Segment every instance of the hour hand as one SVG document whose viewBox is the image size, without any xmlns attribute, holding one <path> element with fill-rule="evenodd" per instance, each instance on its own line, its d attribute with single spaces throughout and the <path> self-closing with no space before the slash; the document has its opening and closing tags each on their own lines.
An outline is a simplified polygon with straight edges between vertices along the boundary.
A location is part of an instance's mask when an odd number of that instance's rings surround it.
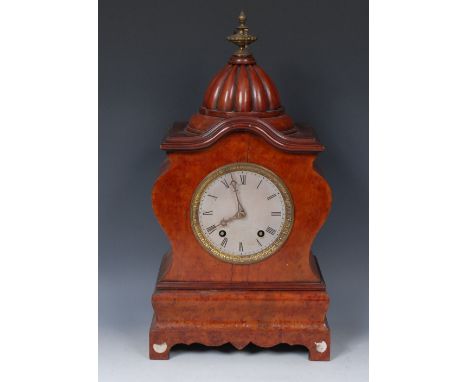
<svg viewBox="0 0 468 382">
<path fill-rule="evenodd" d="M 219 225 L 224 227 L 228 225 L 227 224 L 231 221 L 235 219 L 232 216 L 231 218 L 225 219 L 223 218 L 219 224 L 216 226 L 220 226 Z"/>
<path fill-rule="evenodd" d="M 221 226 L 225 227 L 229 223 L 232 221 L 245 217 L 246 215 L 245 211 L 242 209 L 232 216 L 226 219 L 223 218 L 217 226 Z"/>
</svg>

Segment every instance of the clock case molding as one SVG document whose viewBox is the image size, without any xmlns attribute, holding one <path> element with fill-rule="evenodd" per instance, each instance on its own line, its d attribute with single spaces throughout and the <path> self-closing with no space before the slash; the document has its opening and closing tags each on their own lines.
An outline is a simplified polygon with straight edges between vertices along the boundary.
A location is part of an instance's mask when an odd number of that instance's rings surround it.
<svg viewBox="0 0 468 382">
<path fill-rule="evenodd" d="M 265 348 L 281 343 L 308 347 L 310 360 L 330 360 L 330 332 L 326 318 L 329 302 L 326 286 L 316 258 L 310 250 L 314 239 L 329 213 L 332 199 L 330 187 L 314 166 L 315 159 L 324 149 L 312 129 L 297 124 L 284 112 L 276 87 L 250 54 L 245 52 L 242 56 L 238 52 L 231 57 L 226 65 L 214 78 L 206 91 L 202 107 L 188 122 L 175 123 L 161 144 L 161 148 L 167 152 L 167 158 L 153 187 L 152 202 L 154 212 L 171 245 L 171 250 L 163 256 L 152 300 L 154 313 L 149 335 L 149 354 L 151 359 L 168 359 L 171 347 L 177 344 L 201 343 L 210 347 L 230 343 L 240 350 L 250 342 Z M 289 190 L 295 207 L 295 217 L 291 233 L 282 247 L 274 254 L 261 262 L 250 264 L 234 264 L 221 261 L 204 250 L 193 234 L 190 217 L 190 207 L 193 194 L 199 183 L 210 173 L 218 168 L 236 162 L 251 162 L 268 168 L 281 178 Z"/>
</svg>

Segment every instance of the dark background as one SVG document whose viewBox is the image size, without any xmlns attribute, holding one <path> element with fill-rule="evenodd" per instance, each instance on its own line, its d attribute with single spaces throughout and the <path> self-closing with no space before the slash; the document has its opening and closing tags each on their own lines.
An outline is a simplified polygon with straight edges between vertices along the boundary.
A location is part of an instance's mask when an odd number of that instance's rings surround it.
<svg viewBox="0 0 468 382">
<path fill-rule="evenodd" d="M 161 257 L 170 247 L 154 216 L 151 207 L 151 188 L 165 155 L 158 147 L 162 137 L 175 120 L 188 120 L 201 104 L 204 92 L 212 76 L 223 67 L 235 47 L 224 40 L 238 24 L 237 17 L 241 8 L 245 11 L 250 32 L 259 38 L 251 49 L 260 65 L 270 75 L 280 92 L 282 104 L 295 121 L 312 124 L 327 149 L 316 161 L 333 189 L 334 201 L 329 219 L 315 241 L 313 249 L 320 262 L 331 298 L 328 318 L 332 329 L 333 358 L 353 351 L 353 340 L 367 337 L 368 326 L 368 1 L 199 1 L 99 0 L 99 315 L 101 376 L 107 376 L 111 369 L 105 361 L 112 359 L 111 338 L 120 338 L 116 346 L 134 352 L 140 361 L 147 355 L 146 336 L 152 314 L 150 299 Z"/>
</svg>

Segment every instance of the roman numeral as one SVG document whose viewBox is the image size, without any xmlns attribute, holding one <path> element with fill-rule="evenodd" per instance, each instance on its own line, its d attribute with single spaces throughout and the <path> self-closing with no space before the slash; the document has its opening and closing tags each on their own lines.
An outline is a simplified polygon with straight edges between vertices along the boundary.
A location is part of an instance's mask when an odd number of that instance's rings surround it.
<svg viewBox="0 0 468 382">
<path fill-rule="evenodd" d="M 241 242 L 239 242 L 239 251 L 242 252 L 243 252 L 243 243 Z"/>
<path fill-rule="evenodd" d="M 276 230 L 268 226 L 266 230 L 266 232 L 271 233 L 269 234 L 274 235 L 276 232 Z"/>
<path fill-rule="evenodd" d="M 281 216 L 281 212 L 271 212 L 271 216 Z"/>
<path fill-rule="evenodd" d="M 257 239 L 256 239 L 258 244 L 261 246 L 262 246 L 261 242 Z"/>
<path fill-rule="evenodd" d="M 204 214 L 202 215 L 213 215 L 213 211 L 206 211 L 202 213 Z"/>
<path fill-rule="evenodd" d="M 212 225 L 206 229 L 209 234 L 213 233 L 216 229 L 216 225 Z"/>
<path fill-rule="evenodd" d="M 215 199 L 215 200 L 219 197 L 209 194 L 208 194 L 208 196 Z"/>
<path fill-rule="evenodd" d="M 220 181 L 226 186 L 224 187 L 229 188 L 229 185 L 225 178 L 224 178 Z"/>
<path fill-rule="evenodd" d="M 258 184 L 257 186 L 257 190 L 261 184 L 263 180 L 263 177 Z"/>
<path fill-rule="evenodd" d="M 276 194 L 274 194 L 269 196 L 268 195 L 267 199 L 270 200 L 275 197 L 276 197 Z"/>
<path fill-rule="evenodd" d="M 229 240 L 225 237 L 221 243 L 222 248 L 223 247 L 226 247 L 226 245 L 228 241 Z"/>
<path fill-rule="evenodd" d="M 246 185 L 246 176 L 245 174 L 241 174 L 240 177 L 241 183 L 242 185 Z"/>
</svg>

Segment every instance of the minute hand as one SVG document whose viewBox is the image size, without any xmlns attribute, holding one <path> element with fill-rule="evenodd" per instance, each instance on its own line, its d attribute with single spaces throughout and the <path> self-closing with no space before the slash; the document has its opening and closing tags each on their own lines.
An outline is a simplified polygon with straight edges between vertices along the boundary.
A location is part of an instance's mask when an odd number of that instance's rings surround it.
<svg viewBox="0 0 468 382">
<path fill-rule="evenodd" d="M 238 218 L 241 218 L 246 216 L 246 214 L 245 210 L 242 205 L 239 198 L 238 193 L 237 182 L 236 182 L 231 174 L 232 179 L 231 184 L 234 190 L 236 197 L 238 205 L 238 210 L 236 214 Z"/>
</svg>

